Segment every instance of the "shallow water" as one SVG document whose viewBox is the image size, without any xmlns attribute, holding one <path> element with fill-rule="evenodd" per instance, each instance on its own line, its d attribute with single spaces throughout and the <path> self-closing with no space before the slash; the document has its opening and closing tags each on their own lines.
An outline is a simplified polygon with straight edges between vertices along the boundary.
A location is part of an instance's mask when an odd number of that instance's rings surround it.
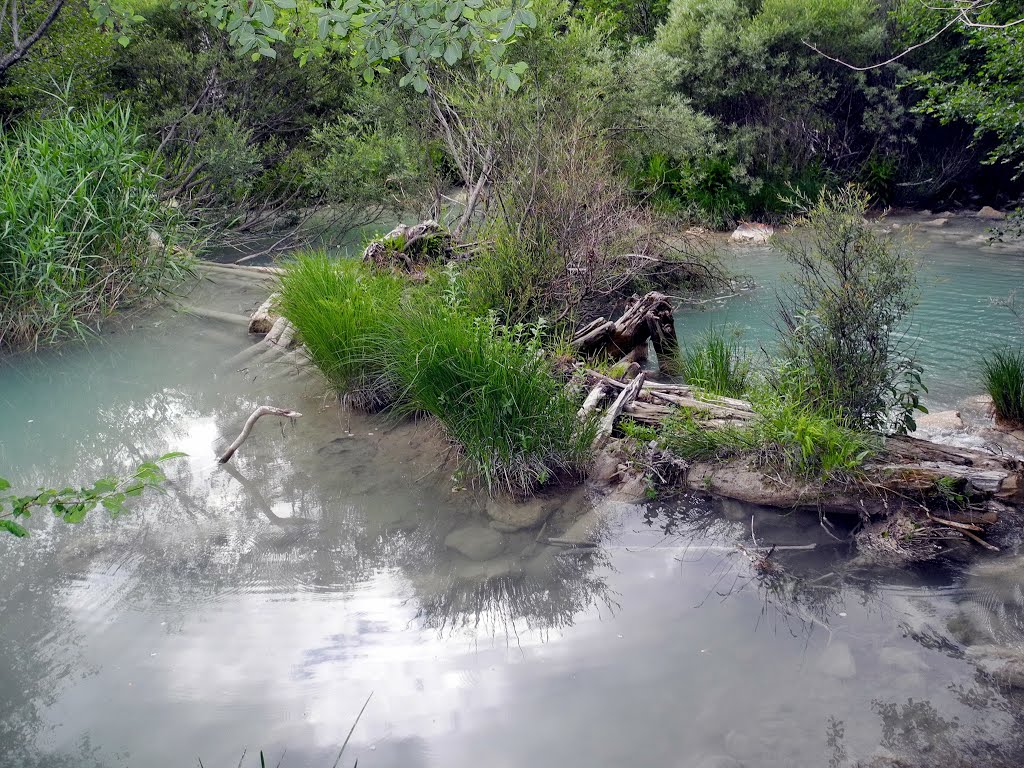
<svg viewBox="0 0 1024 768">
<path fill-rule="evenodd" d="M 993 305 L 992 300 L 1004 298 L 1014 289 L 1024 289 L 1024 243 L 989 244 L 986 223 L 969 218 L 953 218 L 944 228 L 929 227 L 923 217 L 893 217 L 888 221 L 899 226 L 893 236 L 910 239 L 911 249 L 919 261 L 918 277 L 920 301 L 911 318 L 908 334 L 925 369 L 924 380 L 929 391 L 924 401 L 933 408 L 953 408 L 965 398 L 982 393 L 978 363 L 983 355 L 1007 343 L 1024 344 L 1024 329 L 1006 308 Z M 747 277 L 753 286 L 737 295 L 682 310 L 679 317 L 679 333 L 684 342 L 709 326 L 731 326 L 742 331 L 742 338 L 750 350 L 773 349 L 775 336 L 774 317 L 777 306 L 776 289 L 790 269 L 780 253 L 766 246 L 730 246 L 722 249 L 724 266 Z"/>
<path fill-rule="evenodd" d="M 895 755 L 936 765 L 1021 765 L 1021 693 L 978 662 L 978 648 L 1024 646 L 1023 558 L 1010 553 L 974 568 L 884 573 L 862 567 L 815 519 L 690 498 L 648 507 L 600 502 L 607 529 L 600 550 L 579 553 L 537 545 L 534 533 L 503 537 L 498 555 L 477 563 L 444 547 L 452 529 L 482 527 L 482 501 L 453 481 L 444 444 L 427 424 L 399 425 L 344 413 L 315 376 L 282 365 L 250 364 L 240 373 L 227 363 L 247 342 L 243 331 L 163 310 L 131 319 L 101 340 L 0 363 L 0 473 L 20 488 L 91 479 L 174 449 L 190 455 L 168 467 L 167 493 L 147 496 L 118 521 L 94 514 L 80 526 L 55 525 L 39 514 L 29 540 L 0 539 L 0 767 L 207 765 L 258 765 L 257 750 L 266 750 L 269 766 L 330 766 L 368 697 L 341 765 L 380 766 L 839 766 Z M 286 405 L 305 414 L 293 425 L 264 420 L 227 467 L 214 460 L 255 404 Z M 235 312 L 251 311 L 265 295 L 258 289 L 206 282 L 187 301 Z M 779 549 L 772 557 L 776 570 L 760 570 L 735 543 L 753 552 L 756 546 L 819 544 L 817 550 Z M 568 513 L 556 517 L 549 534 L 570 522 Z"/>
</svg>

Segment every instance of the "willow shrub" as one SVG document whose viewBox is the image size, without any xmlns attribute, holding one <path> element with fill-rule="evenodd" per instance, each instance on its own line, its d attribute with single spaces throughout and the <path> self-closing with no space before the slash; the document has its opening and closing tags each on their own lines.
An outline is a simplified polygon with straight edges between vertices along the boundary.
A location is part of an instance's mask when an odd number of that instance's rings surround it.
<svg viewBox="0 0 1024 768">
<path fill-rule="evenodd" d="M 41 120 L 27 121 L 0 132 L 0 345 L 34 345 L 84 333 L 102 316 L 130 300 L 162 290 L 181 272 L 186 262 L 171 245 L 176 232 L 174 211 L 161 203 L 158 196 L 159 173 L 126 106 L 97 106 L 83 111 L 65 109 Z M 161 243 L 151 238 L 152 231 L 162 235 Z"/>
<path fill-rule="evenodd" d="M 402 295 L 403 282 L 394 275 L 370 273 L 360 262 L 332 259 L 322 252 L 299 255 L 287 268 L 280 280 L 280 311 L 297 329 L 313 361 L 337 389 L 349 393 L 360 407 L 374 408 L 389 404 L 393 398 L 393 388 L 387 384 L 382 348 Z"/>
</svg>

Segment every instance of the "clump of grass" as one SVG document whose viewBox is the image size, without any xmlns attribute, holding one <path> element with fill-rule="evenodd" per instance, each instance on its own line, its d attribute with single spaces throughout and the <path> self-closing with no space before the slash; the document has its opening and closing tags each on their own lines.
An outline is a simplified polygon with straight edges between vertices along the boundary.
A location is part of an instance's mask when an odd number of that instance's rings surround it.
<svg viewBox="0 0 1024 768">
<path fill-rule="evenodd" d="M 414 302 L 401 313 L 388 343 L 388 373 L 399 389 L 402 409 L 429 413 L 439 420 L 453 440 L 462 446 L 463 456 L 482 477 L 490 491 L 505 490 L 516 494 L 527 493 L 559 472 L 576 472 L 587 459 L 593 429 L 580 427 L 575 414 L 579 403 L 555 375 L 541 344 L 539 327 L 516 326 L 500 326 L 493 317 L 473 318 L 454 305 L 439 301 Z"/>
<path fill-rule="evenodd" d="M 1006 349 L 994 352 L 983 360 L 983 379 L 985 387 L 992 399 L 996 415 L 1001 420 L 1011 424 L 1024 425 L 1024 350 L 1012 350 Z"/>
<path fill-rule="evenodd" d="M 848 482 L 856 479 L 865 463 L 881 449 L 878 436 L 853 430 L 845 425 L 842 414 L 824 412 L 786 397 L 761 393 L 754 403 L 756 418 L 748 425 L 710 428 L 694 419 L 692 414 L 684 413 L 666 423 L 661 438 L 666 447 L 678 456 L 691 461 L 713 461 L 749 455 L 753 462 L 794 478 L 827 482 Z"/>
<path fill-rule="evenodd" d="M 187 259 L 171 243 L 178 229 L 174 211 L 159 201 L 160 174 L 151 153 L 142 148 L 142 137 L 127 107 L 115 105 L 77 111 L 66 108 L 44 119 L 24 122 L 10 130 L 0 129 L 0 306 L 0 345 L 36 345 L 86 333 L 100 317 L 129 301 L 165 288 L 187 268 Z M 163 237 L 150 239 L 152 231 Z"/>
<path fill-rule="evenodd" d="M 401 300 L 403 284 L 399 278 L 387 273 L 373 273 L 357 261 L 331 259 L 323 251 L 300 255 L 288 265 L 279 282 L 281 313 L 295 326 L 313 361 L 336 388 L 349 394 L 360 407 L 379 408 L 393 400 L 393 389 L 388 386 L 384 359 L 380 349 Z"/>
<path fill-rule="evenodd" d="M 696 340 L 685 345 L 679 361 L 679 368 L 687 383 L 708 393 L 731 397 L 739 397 L 747 391 L 751 368 L 750 358 L 741 345 L 738 333 L 723 328 L 711 327 L 702 332 Z"/>
</svg>

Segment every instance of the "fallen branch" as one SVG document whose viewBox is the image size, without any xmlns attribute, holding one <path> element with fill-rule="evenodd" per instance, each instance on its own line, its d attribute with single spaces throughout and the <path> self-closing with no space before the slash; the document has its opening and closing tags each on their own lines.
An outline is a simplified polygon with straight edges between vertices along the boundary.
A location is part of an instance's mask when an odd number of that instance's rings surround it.
<svg viewBox="0 0 1024 768">
<path fill-rule="evenodd" d="M 246 440 L 253 428 L 257 420 L 263 416 L 272 415 L 286 417 L 290 419 L 300 418 L 302 414 L 298 412 L 286 409 L 270 406 L 260 406 L 248 418 L 241 432 L 235 440 L 223 454 L 219 457 L 218 462 L 222 464 L 228 462 L 241 445 Z"/>
<path fill-rule="evenodd" d="M 641 372 L 626 388 L 622 390 L 614 402 L 609 408 L 600 421 L 593 445 L 594 450 L 602 448 L 611 435 L 616 420 L 621 414 L 624 408 L 634 400 L 640 391 L 646 376 L 646 372 Z"/>
</svg>

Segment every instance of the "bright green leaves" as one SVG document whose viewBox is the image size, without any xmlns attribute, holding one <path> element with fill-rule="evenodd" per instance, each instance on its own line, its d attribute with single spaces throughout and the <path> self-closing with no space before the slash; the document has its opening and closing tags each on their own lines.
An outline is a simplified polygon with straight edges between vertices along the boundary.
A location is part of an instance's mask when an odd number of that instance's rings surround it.
<svg viewBox="0 0 1024 768">
<path fill-rule="evenodd" d="M 276 44 L 288 41 L 293 44 L 295 56 L 303 63 L 339 47 L 349 52 L 354 66 L 368 82 L 389 71 L 387 64 L 401 60 L 409 71 L 403 83 L 425 91 L 429 66 L 443 64 L 451 68 L 468 57 L 480 62 L 491 76 L 506 83 L 513 91 L 520 86 L 522 73 L 503 63 L 504 53 L 522 28 L 535 28 L 538 19 L 530 7 L 531 0 L 462 0 L 453 3 L 428 0 L 330 0 L 299 5 L 296 0 L 171 0 L 171 5 L 197 15 L 228 34 L 230 44 L 242 55 L 250 55 L 254 60 L 277 57 Z M 120 32 L 118 42 L 123 46 L 129 45 L 132 25 L 142 18 L 134 15 L 127 0 L 89 0 L 93 15 L 99 26 Z"/>
<path fill-rule="evenodd" d="M 132 475 L 124 478 L 101 478 L 90 486 L 80 488 L 40 489 L 33 495 L 20 496 L 14 495 L 0 496 L 0 529 L 18 537 L 28 536 L 28 531 L 14 519 L 30 517 L 33 509 L 46 507 L 64 522 L 73 524 L 82 522 L 90 511 L 100 505 L 113 516 L 119 515 L 128 498 L 140 496 L 145 489 L 158 487 L 167 479 L 159 464 L 185 456 L 184 452 L 172 452 L 140 465 Z M 0 478 L 0 491 L 10 490 L 11 485 L 6 479 Z"/>
</svg>

